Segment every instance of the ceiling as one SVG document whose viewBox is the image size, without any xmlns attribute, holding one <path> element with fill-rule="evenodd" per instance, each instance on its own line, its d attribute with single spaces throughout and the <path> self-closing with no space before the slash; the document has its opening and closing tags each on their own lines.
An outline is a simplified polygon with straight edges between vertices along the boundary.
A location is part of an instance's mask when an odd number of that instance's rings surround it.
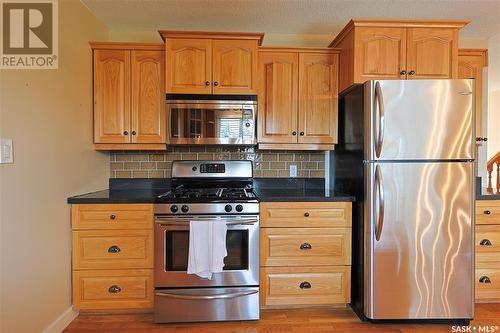
<svg viewBox="0 0 500 333">
<path fill-rule="evenodd" d="M 381 18 L 464 19 L 472 21 L 461 31 L 461 37 L 487 39 L 500 32 L 500 0 L 81 0 L 99 19 L 113 31 L 197 30 L 208 31 L 249 31 L 279 34 L 329 34 L 336 35 L 351 18 Z"/>
</svg>

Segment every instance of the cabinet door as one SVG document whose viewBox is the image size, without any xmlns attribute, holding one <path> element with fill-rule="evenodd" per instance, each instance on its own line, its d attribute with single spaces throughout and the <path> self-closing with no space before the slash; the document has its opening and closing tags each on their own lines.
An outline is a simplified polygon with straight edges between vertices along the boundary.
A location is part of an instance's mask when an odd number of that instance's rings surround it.
<svg viewBox="0 0 500 333">
<path fill-rule="evenodd" d="M 486 50 L 459 50 L 458 63 L 458 78 L 464 79 L 468 79 L 472 78 L 476 79 L 476 100 L 475 104 L 476 110 L 476 136 L 482 136 L 482 107 L 483 85 L 483 67 L 486 66 Z"/>
<path fill-rule="evenodd" d="M 256 93 L 257 87 L 257 51 L 258 45 L 257 41 L 251 40 L 212 40 L 213 56 L 213 92 L 220 94 L 252 94 Z"/>
<path fill-rule="evenodd" d="M 259 79 L 259 97 L 258 101 L 259 105 L 258 126 L 258 141 L 266 143 L 297 143 L 297 130 L 298 104 L 297 100 L 298 92 L 298 53 L 288 52 L 261 52 L 259 55 L 259 63 L 258 67 Z"/>
<path fill-rule="evenodd" d="M 165 133 L 166 123 L 164 93 L 164 51 L 135 50 L 131 52 L 132 102 L 132 143 L 165 143 Z"/>
<path fill-rule="evenodd" d="M 355 82 L 360 83 L 374 79 L 405 79 L 406 61 L 406 28 L 401 28 L 358 27 L 355 33 Z"/>
<path fill-rule="evenodd" d="M 130 143 L 130 51 L 126 50 L 94 50 L 93 56 L 94 104 L 94 143 Z"/>
<path fill-rule="evenodd" d="M 338 55 L 327 53 L 300 53 L 299 58 L 299 130 L 298 143 L 337 143 L 338 91 Z"/>
<path fill-rule="evenodd" d="M 407 61 L 408 79 L 444 79 L 457 77 L 458 51 L 458 29 L 428 28 L 407 28 Z"/>
<path fill-rule="evenodd" d="M 212 74 L 211 70 L 212 62 L 211 39 L 167 39 L 166 44 L 166 93 L 182 93 L 205 94 L 209 94 L 213 91 L 211 85 L 212 79 Z"/>
</svg>

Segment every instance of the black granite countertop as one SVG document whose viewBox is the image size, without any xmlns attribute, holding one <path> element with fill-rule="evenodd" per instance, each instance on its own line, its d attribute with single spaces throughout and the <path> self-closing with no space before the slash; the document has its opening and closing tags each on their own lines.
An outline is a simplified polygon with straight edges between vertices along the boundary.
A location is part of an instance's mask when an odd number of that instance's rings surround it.
<svg viewBox="0 0 500 333">
<path fill-rule="evenodd" d="M 488 189 L 483 187 L 476 194 L 476 200 L 500 200 L 500 191 L 497 191 L 493 190 L 489 191 Z"/>
<path fill-rule="evenodd" d="M 254 179 L 255 192 L 261 201 L 293 201 L 297 202 L 328 201 L 354 201 L 355 197 L 351 195 L 339 193 L 329 193 L 325 190 L 324 179 L 320 178 L 280 178 L 276 179 L 262 178 Z M 92 204 L 135 203 L 154 203 L 157 196 L 170 190 L 170 179 L 110 179 L 109 185 L 109 189 L 68 197 L 67 202 L 71 204 Z"/>
</svg>

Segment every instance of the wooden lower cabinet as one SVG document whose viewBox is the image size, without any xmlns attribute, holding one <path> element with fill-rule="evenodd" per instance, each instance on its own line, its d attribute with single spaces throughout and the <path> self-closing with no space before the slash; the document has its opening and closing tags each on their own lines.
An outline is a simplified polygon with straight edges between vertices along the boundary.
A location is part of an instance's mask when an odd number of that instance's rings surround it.
<svg viewBox="0 0 500 333">
<path fill-rule="evenodd" d="M 475 242 L 475 301 L 481 303 L 500 302 L 500 200 L 478 200 L 476 203 L 476 219 Z"/>
<path fill-rule="evenodd" d="M 350 303 L 351 241 L 351 202 L 262 202 L 260 206 L 260 288 L 260 299 L 261 307 L 275 307 L 344 304 Z"/>
<path fill-rule="evenodd" d="M 79 310 L 98 310 L 151 309 L 153 305 L 153 204 L 83 204 L 72 206 L 73 270 L 73 303 L 75 308 Z"/>
<path fill-rule="evenodd" d="M 260 272 L 260 289 L 261 305 L 268 306 L 309 305 L 316 305 L 350 303 L 350 266 L 313 266 L 311 267 L 261 267 Z"/>
</svg>

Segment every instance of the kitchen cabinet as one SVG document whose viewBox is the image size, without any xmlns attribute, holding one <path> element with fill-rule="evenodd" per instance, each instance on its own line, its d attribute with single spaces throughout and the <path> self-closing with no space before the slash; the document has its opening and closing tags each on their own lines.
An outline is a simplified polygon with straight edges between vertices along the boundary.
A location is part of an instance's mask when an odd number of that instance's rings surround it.
<svg viewBox="0 0 500 333">
<path fill-rule="evenodd" d="M 476 200 L 476 207 L 475 253 L 475 298 L 476 302 L 488 303 L 491 302 L 500 302 L 500 206 L 500 200 Z"/>
<path fill-rule="evenodd" d="M 346 304 L 350 302 L 351 246 L 351 202 L 260 202 L 260 287 L 261 307 L 339 304 Z"/>
<path fill-rule="evenodd" d="M 153 302 L 153 204 L 79 204 L 72 206 L 72 235 L 73 241 L 72 259 L 73 303 L 76 309 L 83 310 L 152 309 Z"/>
<path fill-rule="evenodd" d="M 166 93 L 203 94 L 255 94 L 257 90 L 257 53 L 258 45 L 262 42 L 263 34 L 257 33 L 223 33 L 201 32 L 159 31 L 165 43 L 166 55 Z"/>
<path fill-rule="evenodd" d="M 483 119 L 482 115 L 483 93 L 483 68 L 488 65 L 488 54 L 486 49 L 459 49 L 458 62 L 458 78 L 467 79 L 474 78 L 476 86 L 475 104 L 476 110 L 476 137 L 482 137 L 482 125 Z"/>
<path fill-rule="evenodd" d="M 353 19 L 344 28 L 331 43 L 329 47 L 340 48 L 340 70 L 339 91 L 343 91 L 353 84 L 375 79 L 442 79 L 458 77 L 458 31 L 469 22 L 467 21 L 429 21 L 407 20 L 387 20 Z"/>
<path fill-rule="evenodd" d="M 267 149 L 332 150 L 337 141 L 338 71 L 338 52 L 332 49 L 280 48 L 260 48 L 259 53 L 258 71 L 259 85 L 258 94 L 259 98 L 258 141 L 260 148 Z"/>
<path fill-rule="evenodd" d="M 161 44 L 101 43 L 90 43 L 93 50 L 93 80 L 94 102 L 94 142 L 96 150 L 166 150 L 166 125 L 164 107 L 164 52 Z"/>
</svg>

